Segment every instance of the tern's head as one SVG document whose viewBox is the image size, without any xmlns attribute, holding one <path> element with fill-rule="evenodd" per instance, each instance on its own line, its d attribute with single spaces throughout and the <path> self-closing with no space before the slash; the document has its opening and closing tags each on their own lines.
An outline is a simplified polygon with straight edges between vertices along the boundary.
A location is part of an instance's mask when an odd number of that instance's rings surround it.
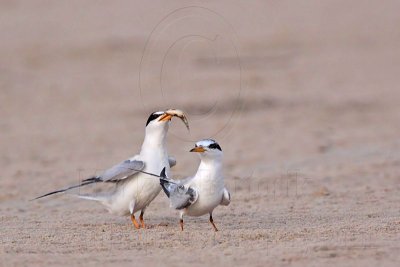
<svg viewBox="0 0 400 267">
<path fill-rule="evenodd" d="M 181 110 L 175 109 L 169 109 L 165 111 L 161 111 L 153 112 L 149 117 L 146 124 L 146 130 L 155 130 L 160 129 L 162 130 L 167 129 L 172 117 L 177 117 L 181 119 L 184 123 L 188 130 L 189 130 L 189 126 L 188 121 L 185 115 Z"/>
<path fill-rule="evenodd" d="M 209 139 L 204 139 L 202 140 L 201 140 L 196 143 L 194 148 L 189 151 L 191 152 L 195 152 L 199 153 L 201 159 L 214 159 L 221 158 L 223 154 L 220 146 L 215 140 Z"/>
</svg>

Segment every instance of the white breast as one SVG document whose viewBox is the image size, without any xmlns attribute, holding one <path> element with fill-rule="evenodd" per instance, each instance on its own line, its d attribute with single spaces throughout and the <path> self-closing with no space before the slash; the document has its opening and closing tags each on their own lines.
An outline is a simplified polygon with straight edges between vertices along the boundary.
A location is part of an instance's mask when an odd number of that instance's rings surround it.
<svg viewBox="0 0 400 267">
<path fill-rule="evenodd" d="M 198 192 L 198 197 L 197 201 L 186 209 L 184 213 L 190 216 L 200 216 L 206 214 L 210 212 L 216 207 L 220 204 L 223 196 L 224 183 L 222 175 L 218 172 L 211 169 L 206 171 L 198 172 L 189 185 Z"/>
</svg>

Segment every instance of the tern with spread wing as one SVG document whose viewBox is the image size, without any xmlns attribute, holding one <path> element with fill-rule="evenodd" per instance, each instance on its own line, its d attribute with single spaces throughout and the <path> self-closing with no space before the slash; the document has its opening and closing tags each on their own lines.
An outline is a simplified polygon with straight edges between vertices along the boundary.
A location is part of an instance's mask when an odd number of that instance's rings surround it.
<svg viewBox="0 0 400 267">
<path fill-rule="evenodd" d="M 164 191 L 170 200 L 170 206 L 175 209 L 180 211 L 180 224 L 182 232 L 183 230 L 183 215 L 194 216 L 200 216 L 209 213 L 209 220 L 213 227 L 214 231 L 219 231 L 214 223 L 212 215 L 213 210 L 219 205 L 229 205 L 230 201 L 230 193 L 225 187 L 224 183 L 222 159 L 223 155 L 222 150 L 218 143 L 211 139 L 205 139 L 197 142 L 195 146 L 190 152 L 197 152 L 200 156 L 201 162 L 195 175 L 182 180 L 175 180 L 169 179 L 165 169 L 160 173 L 160 182 Z"/>
<path fill-rule="evenodd" d="M 168 176 L 170 168 L 176 164 L 175 159 L 168 156 L 166 145 L 166 138 L 170 122 L 173 117 L 177 117 L 181 119 L 189 130 L 189 126 L 186 116 L 181 110 L 173 109 L 155 112 L 150 115 L 147 121 L 145 131 L 145 137 L 139 154 L 132 157 L 110 168 L 100 175 L 83 180 L 80 184 L 46 194 L 36 198 L 37 199 L 58 193 L 62 193 L 71 189 L 93 184 L 102 183 L 111 183 L 115 185 L 111 192 L 104 192 L 93 195 L 77 195 L 81 198 L 98 201 L 102 204 L 112 213 L 122 215 L 130 215 L 133 224 L 137 229 L 141 227 L 145 229 L 145 225 L 143 217 L 145 210 L 158 194 L 161 190 L 159 180 L 149 174 L 158 173 L 166 167 L 165 171 Z M 140 226 L 134 215 L 137 211 L 141 211 L 139 218 L 140 220 Z"/>
</svg>

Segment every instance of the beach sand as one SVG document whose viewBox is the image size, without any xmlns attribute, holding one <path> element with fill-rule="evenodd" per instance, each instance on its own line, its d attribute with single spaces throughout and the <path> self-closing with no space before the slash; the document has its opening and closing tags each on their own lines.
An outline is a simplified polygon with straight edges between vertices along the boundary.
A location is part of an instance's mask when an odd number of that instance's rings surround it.
<svg viewBox="0 0 400 267">
<path fill-rule="evenodd" d="M 226 1 L 222 2 L 138 1 L 1 1 L 0 6 L 0 164 L 2 172 L 0 182 L 0 266 L 38 266 L 59 265 L 82 266 L 201 266 L 266 265 L 331 266 L 397 266 L 400 260 L 400 88 L 400 22 L 398 1 L 313 1 L 302 2 L 282 1 Z M 224 152 L 225 182 L 233 197 L 229 207 L 218 207 L 214 212 L 214 221 L 221 231 L 214 233 L 207 217 L 185 218 L 185 230 L 180 232 L 178 213 L 170 209 L 166 196 L 162 192 L 149 207 L 145 216 L 149 229 L 134 230 L 129 218 L 109 214 L 100 204 L 79 199 L 69 194 L 33 201 L 28 201 L 41 194 L 73 184 L 138 152 L 143 138 L 145 123 L 150 112 L 171 107 L 183 109 L 188 115 L 191 128 L 190 135 L 179 120 L 172 120 L 168 142 L 168 150 L 179 162 L 172 172 L 177 179 L 195 173 L 199 159 L 188 151 L 198 139 L 213 137 L 219 142 Z"/>
</svg>

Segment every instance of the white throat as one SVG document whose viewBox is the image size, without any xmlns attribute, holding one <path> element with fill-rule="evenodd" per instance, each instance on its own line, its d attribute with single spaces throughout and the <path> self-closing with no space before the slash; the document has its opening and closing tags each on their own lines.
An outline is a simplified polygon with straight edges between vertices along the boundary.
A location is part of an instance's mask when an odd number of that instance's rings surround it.
<svg viewBox="0 0 400 267">
<path fill-rule="evenodd" d="M 163 127 L 162 126 L 158 127 L 150 126 L 152 127 L 146 127 L 145 133 L 145 137 L 143 142 L 142 149 L 150 149 L 165 148 L 166 146 L 166 140 L 168 129 L 168 124 Z"/>
<path fill-rule="evenodd" d="M 206 156 L 202 156 L 201 158 L 201 162 L 198 169 L 196 176 L 200 175 L 201 176 L 206 177 L 209 179 L 223 179 L 222 162 L 222 156 L 216 157 L 218 158 L 213 158 Z"/>
<path fill-rule="evenodd" d="M 146 162 L 145 170 L 152 173 L 159 174 L 164 167 L 166 167 L 166 172 L 169 177 L 168 153 L 166 143 L 166 138 L 168 130 L 168 125 L 164 125 L 166 126 L 146 128 L 145 136 L 140 153 L 140 158 Z"/>
</svg>

